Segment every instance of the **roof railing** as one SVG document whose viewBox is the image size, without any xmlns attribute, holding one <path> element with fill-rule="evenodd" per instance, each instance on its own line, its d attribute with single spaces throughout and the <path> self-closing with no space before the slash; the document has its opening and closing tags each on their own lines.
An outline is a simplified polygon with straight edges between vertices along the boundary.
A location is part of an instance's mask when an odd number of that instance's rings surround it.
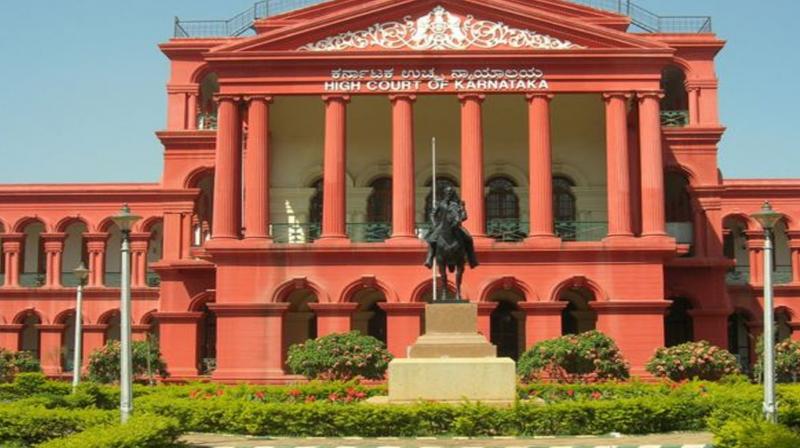
<svg viewBox="0 0 800 448">
<path fill-rule="evenodd" d="M 599 9 L 630 16 L 632 24 L 641 32 L 652 33 L 712 33 L 712 19 L 708 16 L 660 16 L 640 6 L 631 0 L 570 0 L 574 2 Z"/>
<path fill-rule="evenodd" d="M 261 0 L 246 10 L 227 20 L 185 20 L 175 17 L 174 28 L 174 37 L 179 38 L 226 37 L 236 37 L 244 34 L 251 30 L 255 20 L 280 14 L 325 2 L 330 0 Z"/>
<path fill-rule="evenodd" d="M 331 0 L 261 0 L 246 10 L 227 20 L 185 20 L 175 17 L 174 26 L 174 38 L 235 37 L 243 35 L 252 29 L 253 23 L 259 19 L 272 16 L 326 2 Z M 712 32 L 711 16 L 660 16 L 638 5 L 630 0 L 570 0 L 576 3 L 629 16 L 633 25 L 638 31 L 648 33 L 708 33 Z"/>
</svg>

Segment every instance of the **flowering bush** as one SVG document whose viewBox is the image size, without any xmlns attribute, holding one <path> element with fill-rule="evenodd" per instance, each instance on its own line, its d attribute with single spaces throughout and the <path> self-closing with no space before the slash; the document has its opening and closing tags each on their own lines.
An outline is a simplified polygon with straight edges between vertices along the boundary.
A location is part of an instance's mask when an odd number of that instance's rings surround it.
<svg viewBox="0 0 800 448">
<path fill-rule="evenodd" d="M 113 383 L 120 380 L 120 341 L 110 341 L 104 346 L 92 352 L 90 356 L 88 370 L 90 380 L 101 383 Z M 156 341 L 132 341 L 132 350 L 133 354 L 132 367 L 134 377 L 143 377 L 152 378 L 157 375 L 163 378 L 167 376 L 166 365 L 162 358 Z"/>
<path fill-rule="evenodd" d="M 785 340 L 775 345 L 775 369 L 778 382 L 797 382 L 800 377 L 800 341 Z M 763 370 L 763 339 L 759 338 L 757 349 L 759 356 L 758 362 L 755 367 L 755 373 L 757 378 L 761 378 Z"/>
<path fill-rule="evenodd" d="M 547 377 L 562 382 L 590 382 L 612 380 L 621 380 L 629 377 L 629 367 L 613 340 L 598 331 L 591 331 L 577 335 L 567 335 L 554 339 L 542 341 L 534 345 L 520 357 L 517 367 L 518 374 L 523 381 L 529 381 Z"/>
<path fill-rule="evenodd" d="M 739 373 L 738 365 L 735 357 L 728 351 L 712 345 L 704 340 L 699 342 L 691 342 L 668 348 L 659 348 L 654 356 L 646 365 L 646 370 L 657 377 L 669 378 L 674 381 L 693 379 L 709 380 L 714 381 L 719 380 L 725 376 Z"/>
<path fill-rule="evenodd" d="M 333 334 L 294 345 L 289 350 L 287 361 L 287 365 L 292 372 L 311 378 L 330 380 L 347 380 L 360 377 L 368 379 L 382 379 L 392 357 L 381 342 L 372 337 L 362 335 L 356 331 L 344 334 Z"/>
<path fill-rule="evenodd" d="M 18 373 L 29 372 L 37 372 L 41 371 L 39 362 L 32 353 L 24 351 L 18 352 L 12 352 L 0 347 L 0 382 L 9 382 L 13 380 Z"/>
</svg>

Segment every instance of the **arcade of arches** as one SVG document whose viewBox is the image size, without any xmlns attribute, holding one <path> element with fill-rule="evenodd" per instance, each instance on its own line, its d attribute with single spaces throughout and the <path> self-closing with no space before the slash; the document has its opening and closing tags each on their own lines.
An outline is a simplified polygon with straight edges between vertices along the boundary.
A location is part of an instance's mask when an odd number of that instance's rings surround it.
<svg viewBox="0 0 800 448">
<path fill-rule="evenodd" d="M 369 23 L 391 23 L 407 15 L 420 20 L 437 2 L 418 0 L 407 11 L 377 0 L 338 0 L 281 16 L 281 20 L 258 19 L 254 35 L 229 38 L 170 40 L 159 47 L 170 61 L 166 128 L 156 133 L 164 147 L 163 176 L 156 184 L 0 185 L 0 347 L 34 352 L 49 375 L 68 374 L 74 348 L 76 267 L 81 261 L 90 269 L 83 318 L 84 360 L 92 349 L 119 337 L 120 231 L 110 218 L 125 202 L 142 218 L 131 232 L 134 334 L 136 338 L 157 337 L 172 378 L 210 377 L 220 381 L 286 381 L 285 356 L 289 345 L 335 332 L 356 330 L 382 340 L 399 357 L 424 329 L 423 310 L 431 295 L 430 273 L 422 265 L 434 189 L 456 188 L 470 215 L 463 225 L 473 235 L 481 267 L 466 274 L 463 291 L 468 300 L 478 303 L 480 331 L 505 355 L 515 359 L 536 341 L 596 329 L 615 339 L 639 376 L 657 347 L 702 339 L 730 349 L 745 367 L 753 362 L 753 340 L 761 332 L 764 234 L 750 216 L 768 199 L 785 217 L 772 232 L 776 248 L 773 261 L 779 338 L 800 338 L 800 180 L 725 179 L 717 168 L 718 146 L 725 129 L 719 120 L 717 79 L 713 60 L 725 44 L 713 34 L 649 34 L 624 32 L 625 16 L 549 1 L 547 15 L 520 3 L 508 12 L 470 2 L 445 2 L 454 23 L 470 16 L 489 22 L 512 23 L 522 31 L 551 30 L 555 48 L 521 48 L 494 41 L 448 49 L 393 48 L 384 41 L 365 48 L 325 48 L 330 37 L 360 29 L 366 17 L 342 17 L 343 11 L 369 14 Z M 378 75 L 421 80 L 402 90 L 369 89 L 369 81 Z M 477 77 L 472 88 L 457 88 L 460 75 Z M 509 82 L 519 76 L 538 76 L 534 83 Z M 493 90 L 489 81 L 517 87 Z M 435 176 L 431 145 L 436 138 Z"/>
</svg>

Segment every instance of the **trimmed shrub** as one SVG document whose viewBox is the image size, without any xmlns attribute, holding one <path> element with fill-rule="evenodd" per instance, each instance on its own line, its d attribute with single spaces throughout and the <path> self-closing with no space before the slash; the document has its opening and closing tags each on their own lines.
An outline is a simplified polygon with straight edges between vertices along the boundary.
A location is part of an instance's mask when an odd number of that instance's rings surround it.
<svg viewBox="0 0 800 448">
<path fill-rule="evenodd" d="M 778 382 L 797 382 L 800 377 L 800 341 L 786 340 L 775 344 L 775 369 Z M 759 338 L 757 346 L 758 358 L 754 372 L 757 378 L 761 378 L 763 370 L 763 338 Z"/>
<path fill-rule="evenodd" d="M 365 437 L 394 436 L 400 437 L 446 435 L 481 436 L 504 435 L 544 436 L 550 435 L 604 434 L 614 431 L 630 434 L 639 434 L 687 430 L 700 430 L 705 428 L 704 418 L 712 411 L 711 401 L 702 398 L 666 397 L 656 400 L 649 398 L 597 401 L 560 402 L 544 406 L 528 403 L 506 408 L 472 404 L 454 405 L 423 403 L 404 406 L 318 402 L 308 404 L 264 403 L 210 399 L 206 400 L 173 399 L 168 400 L 152 395 L 137 400 L 137 409 L 174 418 L 180 421 L 183 430 L 203 432 L 227 432 L 265 436 L 361 436 Z"/>
<path fill-rule="evenodd" d="M 714 447 L 719 448 L 795 448 L 800 446 L 800 434 L 783 425 L 766 422 L 762 417 L 731 419 L 714 431 Z"/>
<path fill-rule="evenodd" d="M 357 330 L 344 334 L 332 334 L 291 346 L 288 353 L 287 364 L 292 373 L 299 374 L 312 379 L 339 380 L 348 380 L 356 378 L 379 379 L 383 378 L 392 356 L 381 342 L 373 337 L 361 335 Z"/>
<path fill-rule="evenodd" d="M 118 382 L 120 378 L 120 341 L 110 341 L 104 346 L 91 353 L 88 368 L 90 380 L 105 384 Z M 164 378 L 168 376 L 165 363 L 162 358 L 156 341 L 132 341 L 133 358 L 132 363 L 134 377 L 142 377 L 149 378 L 156 376 Z"/>
<path fill-rule="evenodd" d="M 85 429 L 112 421 L 118 414 L 112 411 L 106 411 L 93 409 L 79 410 L 49 409 L 33 406 L 13 405 L 0 405 L 0 445 L 7 443 L 11 444 L 15 443 L 29 446 L 55 438 L 67 436 Z"/>
<path fill-rule="evenodd" d="M 39 448 L 159 448 L 175 446 L 181 431 L 177 420 L 171 418 L 149 415 L 133 416 L 125 425 L 118 424 L 97 426 L 64 438 L 55 439 L 40 445 Z"/>
<path fill-rule="evenodd" d="M 667 378 L 674 381 L 678 381 L 694 379 L 716 381 L 726 376 L 739 373 L 739 368 L 735 357 L 728 351 L 712 345 L 706 341 L 690 342 L 667 348 L 659 348 L 652 359 L 646 364 L 646 371 L 657 377 Z"/>
<path fill-rule="evenodd" d="M 39 360 L 34 357 L 32 353 L 26 351 L 16 352 L 12 352 L 6 349 L 0 348 L 0 383 L 13 381 L 16 375 L 20 373 L 31 372 L 41 372 Z"/>
<path fill-rule="evenodd" d="M 567 335 L 554 339 L 542 341 L 535 344 L 521 356 L 517 366 L 518 375 L 524 381 L 538 380 L 546 377 L 561 382 L 590 382 L 627 379 L 629 375 L 629 367 L 613 340 L 597 330 L 575 335 Z"/>
</svg>

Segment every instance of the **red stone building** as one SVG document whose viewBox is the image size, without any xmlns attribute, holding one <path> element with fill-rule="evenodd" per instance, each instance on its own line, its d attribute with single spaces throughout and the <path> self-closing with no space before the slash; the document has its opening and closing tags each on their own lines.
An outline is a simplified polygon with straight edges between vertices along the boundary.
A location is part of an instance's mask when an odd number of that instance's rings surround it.
<svg viewBox="0 0 800 448">
<path fill-rule="evenodd" d="M 83 259 L 91 269 L 84 314 L 84 355 L 119 334 L 119 231 L 109 219 L 125 201 L 143 218 L 132 235 L 134 335 L 139 338 L 156 332 L 173 378 L 191 378 L 207 374 L 218 380 L 274 381 L 283 378 L 286 346 L 309 338 L 356 328 L 384 340 L 398 357 L 420 332 L 423 307 L 431 294 L 430 272 L 422 266 L 426 246 L 418 237 L 424 231 L 432 182 L 429 144 L 435 136 L 439 146 L 438 183 L 456 185 L 470 213 L 465 225 L 474 236 L 482 266 L 466 275 L 464 290 L 469 300 L 479 303 L 481 329 L 506 355 L 515 357 L 538 340 L 596 328 L 615 338 L 638 375 L 656 347 L 703 339 L 732 350 L 747 365 L 761 322 L 763 233 L 749 216 L 767 199 L 786 216 L 775 233 L 778 318 L 780 337 L 800 336 L 800 180 L 727 180 L 717 170 L 718 145 L 724 129 L 718 118 L 718 83 L 713 60 L 725 44 L 710 31 L 710 19 L 625 15 L 564 0 L 335 0 L 296 2 L 296 9 L 278 14 L 265 2 L 235 20 L 220 22 L 176 22 L 176 37 L 159 46 L 172 67 L 167 89 L 167 124 L 157 135 L 164 147 L 163 179 L 155 184 L 0 185 L 0 347 L 36 351 L 49 375 L 65 372 L 71 358 L 75 287 L 70 271 Z"/>
</svg>

